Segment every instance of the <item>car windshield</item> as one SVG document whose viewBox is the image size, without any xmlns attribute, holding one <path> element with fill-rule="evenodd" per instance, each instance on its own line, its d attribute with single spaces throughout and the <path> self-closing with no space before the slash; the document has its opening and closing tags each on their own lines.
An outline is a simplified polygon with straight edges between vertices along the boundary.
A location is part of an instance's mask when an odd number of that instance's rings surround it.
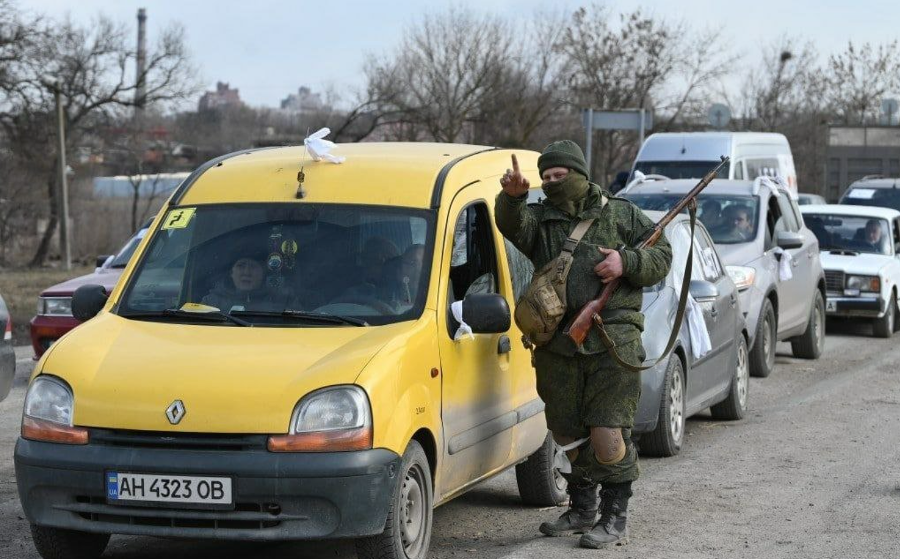
<svg viewBox="0 0 900 559">
<path fill-rule="evenodd" d="M 759 197 L 753 196 L 702 194 L 699 199 L 698 217 L 707 229 L 714 242 L 718 244 L 737 244 L 751 241 L 756 238 L 758 224 L 757 220 L 759 204 Z M 665 193 L 647 194 L 630 193 L 625 196 L 632 201 L 643 210 L 667 211 L 681 199 L 682 195 Z"/>
<path fill-rule="evenodd" d="M 111 268 L 125 268 L 147 231 L 147 229 L 143 228 L 126 243 L 115 256 L 108 267 Z"/>
<path fill-rule="evenodd" d="M 171 209 L 156 232 L 126 290 L 119 312 L 123 316 L 174 321 L 217 316 L 223 324 L 234 324 L 229 315 L 253 324 L 316 325 L 343 323 L 385 324 L 418 317 L 424 306 L 433 234 L 433 213 L 426 210 L 355 205 L 281 203 L 277 204 L 207 205 Z"/>
<path fill-rule="evenodd" d="M 860 216 L 845 216 L 829 214 L 803 213 L 805 225 L 817 236 L 821 250 L 844 251 L 878 254 L 891 255 L 890 230 L 887 220 Z"/>
<path fill-rule="evenodd" d="M 693 178 L 699 179 L 703 177 L 720 163 L 719 161 L 640 161 L 635 163 L 635 170 L 640 171 L 646 175 L 651 174 L 656 174 L 665 176 L 672 179 Z M 728 178 L 730 164 L 725 164 L 717 174 L 717 178 Z"/>
<path fill-rule="evenodd" d="M 850 189 L 840 202 L 839 204 L 883 207 L 900 210 L 900 189 L 888 188 L 857 188 Z"/>
</svg>

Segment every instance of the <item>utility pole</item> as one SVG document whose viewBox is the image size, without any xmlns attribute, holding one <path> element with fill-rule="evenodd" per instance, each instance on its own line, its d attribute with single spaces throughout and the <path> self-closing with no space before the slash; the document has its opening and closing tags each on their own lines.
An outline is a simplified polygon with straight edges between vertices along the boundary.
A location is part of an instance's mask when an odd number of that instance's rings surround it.
<svg viewBox="0 0 900 559">
<path fill-rule="evenodd" d="M 57 112 L 58 136 L 58 149 L 60 196 L 60 244 L 66 270 L 71 270 L 71 253 L 69 229 L 69 218 L 68 197 L 66 151 L 65 143 L 64 112 L 61 97 L 60 85 L 57 78 L 52 84 Z"/>
</svg>

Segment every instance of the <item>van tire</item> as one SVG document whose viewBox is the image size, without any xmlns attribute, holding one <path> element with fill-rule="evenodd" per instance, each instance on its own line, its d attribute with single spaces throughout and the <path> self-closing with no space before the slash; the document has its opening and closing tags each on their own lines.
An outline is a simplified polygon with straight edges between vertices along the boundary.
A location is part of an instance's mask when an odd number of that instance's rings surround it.
<svg viewBox="0 0 900 559">
<path fill-rule="evenodd" d="M 775 348 L 777 344 L 777 319 L 771 301 L 767 298 L 763 301 L 763 306 L 757 326 L 757 330 L 753 346 L 750 355 L 750 373 L 752 377 L 764 378 L 769 376 L 774 368 L 774 362 Z M 767 348 L 766 340 L 765 335 L 769 336 Z"/>
<path fill-rule="evenodd" d="M 732 379 L 727 398 L 721 402 L 711 406 L 710 411 L 714 420 L 739 420 L 743 418 L 746 410 L 749 392 L 749 365 L 747 343 L 743 335 L 739 336 L 735 365 L 735 372 Z"/>
<path fill-rule="evenodd" d="M 433 498 L 432 475 L 427 457 L 421 445 L 413 439 L 408 445 L 402 457 L 400 476 L 396 484 L 384 530 L 381 534 L 355 540 L 358 559 L 423 559 L 427 557 L 432 531 L 433 509 L 434 503 Z M 406 526 L 411 525 L 415 533 L 411 541 Z"/>
<path fill-rule="evenodd" d="M 672 354 L 667 365 L 658 410 L 658 416 L 656 428 L 651 432 L 645 433 L 641 438 L 640 449 L 642 454 L 649 456 L 668 457 L 677 455 L 682 448 L 686 434 L 686 419 L 685 415 L 686 391 L 687 386 L 682 362 L 678 354 Z M 673 427 L 673 421 L 678 424 Z M 675 407 L 680 406 L 680 410 Z"/>
<path fill-rule="evenodd" d="M 31 531 L 35 548 L 43 559 L 91 559 L 98 558 L 106 548 L 110 539 L 110 534 L 92 533 L 49 527 L 39 526 L 32 524 Z"/>
<path fill-rule="evenodd" d="M 791 340 L 792 350 L 793 355 L 798 358 L 809 359 L 818 359 L 824 349 L 825 331 L 825 307 L 824 300 L 820 291 L 816 288 L 807 328 L 803 334 Z"/>
<path fill-rule="evenodd" d="M 557 443 L 553 440 L 552 433 L 548 431 L 541 447 L 524 461 L 515 467 L 516 479 L 520 496 L 524 504 L 534 506 L 557 506 L 566 503 L 568 498 L 566 481 L 554 467 L 555 452 L 561 452 Z"/>
</svg>

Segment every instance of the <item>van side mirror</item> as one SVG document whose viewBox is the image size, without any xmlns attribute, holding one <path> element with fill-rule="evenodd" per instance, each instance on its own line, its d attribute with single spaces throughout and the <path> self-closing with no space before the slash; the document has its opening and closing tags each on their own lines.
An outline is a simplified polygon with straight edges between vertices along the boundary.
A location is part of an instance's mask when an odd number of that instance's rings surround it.
<svg viewBox="0 0 900 559">
<path fill-rule="evenodd" d="M 468 294 L 463 301 L 463 319 L 472 329 L 473 333 L 500 333 L 508 331 L 511 325 L 511 315 L 509 306 L 505 298 L 498 294 Z"/>
<path fill-rule="evenodd" d="M 106 261 L 111 255 L 98 255 L 96 259 L 96 266 L 94 267 L 99 268 L 103 266 L 103 265 Z"/>
<path fill-rule="evenodd" d="M 108 296 L 104 287 L 99 285 L 89 284 L 78 287 L 75 291 L 72 297 L 71 307 L 73 316 L 78 320 L 83 322 L 92 318 L 97 315 L 107 302 Z"/>
<path fill-rule="evenodd" d="M 690 280 L 689 293 L 697 302 L 704 302 L 715 301 L 719 294 L 717 288 L 713 283 L 703 280 Z"/>
<path fill-rule="evenodd" d="M 776 245 L 783 249 L 790 249 L 801 248 L 803 245 L 803 237 L 800 233 L 782 230 L 777 232 L 776 237 Z"/>
</svg>

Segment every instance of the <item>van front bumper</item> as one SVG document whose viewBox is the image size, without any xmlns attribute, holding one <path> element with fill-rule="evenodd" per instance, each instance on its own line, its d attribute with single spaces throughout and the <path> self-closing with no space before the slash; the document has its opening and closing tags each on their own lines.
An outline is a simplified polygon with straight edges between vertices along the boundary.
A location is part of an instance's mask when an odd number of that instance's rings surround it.
<svg viewBox="0 0 900 559">
<path fill-rule="evenodd" d="M 248 449 L 226 450 L 144 447 L 126 444 L 92 443 L 81 446 L 30 441 L 20 438 L 15 447 L 15 468 L 20 499 L 27 519 L 35 525 L 92 532 L 156 536 L 270 541 L 371 536 L 382 532 L 400 471 L 401 457 L 387 449 L 326 453 L 273 453 L 265 450 L 265 436 L 242 436 L 242 440 L 253 440 Z M 136 506 L 107 503 L 105 477 L 107 471 L 232 477 L 233 510 L 201 510 L 164 506 Z"/>
</svg>

